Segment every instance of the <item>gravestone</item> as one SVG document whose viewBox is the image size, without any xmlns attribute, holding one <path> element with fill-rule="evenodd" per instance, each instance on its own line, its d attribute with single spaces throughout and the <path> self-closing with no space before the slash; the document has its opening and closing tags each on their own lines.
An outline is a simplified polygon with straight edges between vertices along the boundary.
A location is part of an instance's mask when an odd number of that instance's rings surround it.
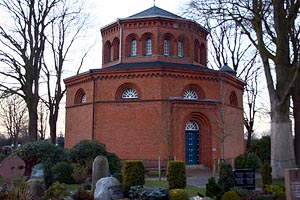
<svg viewBox="0 0 300 200">
<path fill-rule="evenodd" d="M 255 171 L 252 169 L 235 169 L 233 172 L 235 179 L 235 186 L 239 187 L 239 188 L 251 190 L 255 190 Z"/>
<path fill-rule="evenodd" d="M 96 184 L 98 180 L 104 177 L 108 177 L 109 175 L 109 164 L 107 158 L 105 156 L 99 155 L 94 160 L 92 170 L 92 191 L 96 190 L 95 189 Z"/>
<path fill-rule="evenodd" d="M 22 177 L 24 175 L 25 169 L 25 163 L 21 158 L 17 157 L 7 157 L 1 162 L 0 169 L 0 175 L 6 180 L 11 180 L 18 177 Z"/>
<path fill-rule="evenodd" d="M 104 177 L 97 181 L 96 186 L 96 188 L 94 192 L 94 200 L 115 200 L 119 199 L 124 198 L 124 195 L 122 189 L 121 183 L 114 177 Z"/>
<path fill-rule="evenodd" d="M 284 173 L 285 179 L 286 196 L 286 200 L 300 200 L 300 168 L 297 168 L 293 169 L 285 169 Z"/>
</svg>

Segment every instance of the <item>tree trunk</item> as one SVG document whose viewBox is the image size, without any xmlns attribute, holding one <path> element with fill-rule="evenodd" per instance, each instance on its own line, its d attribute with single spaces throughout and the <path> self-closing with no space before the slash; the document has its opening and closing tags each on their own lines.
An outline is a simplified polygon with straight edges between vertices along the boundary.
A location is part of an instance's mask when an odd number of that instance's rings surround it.
<svg viewBox="0 0 300 200">
<path fill-rule="evenodd" d="M 272 172 L 272 177 L 277 179 L 278 178 L 283 178 L 284 176 L 284 169 L 287 168 L 295 167 L 295 158 L 293 144 L 292 128 L 291 121 L 285 117 L 281 117 L 283 116 L 280 112 L 276 111 L 278 112 L 273 113 L 271 124 L 271 163 L 273 171 Z"/>
<path fill-rule="evenodd" d="M 29 140 L 30 142 L 34 142 L 37 141 L 37 133 L 38 135 L 37 128 L 38 127 L 37 122 L 38 118 L 37 113 L 37 106 L 38 105 L 34 106 L 34 102 L 31 106 L 28 106 L 28 111 L 29 117 L 28 128 Z"/>
<path fill-rule="evenodd" d="M 58 114 L 57 114 L 58 112 L 53 113 L 55 114 L 50 113 L 49 119 L 50 133 L 51 143 L 56 144 L 57 128 L 57 122 Z"/>
<path fill-rule="evenodd" d="M 294 125 L 294 135 L 295 133 L 294 142 L 294 148 L 296 165 L 299 167 L 300 165 L 300 75 L 298 75 L 298 77 L 295 83 L 292 93 L 293 107 Z"/>
</svg>

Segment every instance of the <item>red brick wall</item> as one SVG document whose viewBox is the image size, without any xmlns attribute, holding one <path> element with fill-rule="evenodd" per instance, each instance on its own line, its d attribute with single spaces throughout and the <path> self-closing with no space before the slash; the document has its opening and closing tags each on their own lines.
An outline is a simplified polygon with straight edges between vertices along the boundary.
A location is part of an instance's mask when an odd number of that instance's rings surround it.
<svg viewBox="0 0 300 200">
<path fill-rule="evenodd" d="M 163 159 L 167 159 L 168 155 L 167 135 L 170 134 L 172 139 L 170 151 L 170 157 L 185 161 L 185 126 L 188 121 L 194 121 L 199 125 L 200 131 L 199 141 L 200 151 L 200 163 L 212 168 L 214 158 L 219 158 L 221 154 L 221 143 L 220 138 L 221 134 L 220 123 L 222 106 L 227 111 L 224 112 L 227 135 L 225 142 L 225 158 L 232 158 L 238 156 L 244 149 L 242 100 L 243 90 L 243 83 L 234 77 L 219 71 L 176 69 L 169 67 L 122 70 L 110 70 L 105 68 L 119 63 L 140 62 L 150 62 L 155 60 L 200 65 L 200 61 L 194 62 L 194 40 L 198 40 L 200 45 L 206 45 L 206 38 L 207 32 L 193 22 L 158 18 L 140 20 L 121 20 L 122 38 L 120 34 L 120 27 L 117 22 L 102 29 L 103 44 L 110 43 L 119 39 L 122 46 L 121 58 L 108 63 L 104 62 L 102 66 L 106 69 L 90 71 L 65 80 L 67 89 L 66 130 L 66 147 L 70 148 L 82 139 L 95 139 L 106 145 L 108 151 L 114 152 L 122 159 L 155 159 L 159 156 Z M 202 97 L 198 100 L 182 100 L 184 91 L 189 85 L 193 85 L 203 92 Z M 138 91 L 139 99 L 120 100 L 121 89 L 125 85 L 132 87 Z M 135 34 L 138 44 L 138 55 L 134 57 L 128 57 L 129 35 Z M 152 56 L 143 56 L 145 34 L 150 34 L 152 38 Z M 86 93 L 87 102 L 83 104 L 74 104 L 75 93 L 81 89 Z M 163 56 L 163 42 L 166 34 L 170 37 L 171 56 Z M 180 37 L 184 37 L 184 58 L 177 57 L 177 44 Z M 230 94 L 233 90 L 237 97 L 237 106 L 230 105 Z"/>
</svg>

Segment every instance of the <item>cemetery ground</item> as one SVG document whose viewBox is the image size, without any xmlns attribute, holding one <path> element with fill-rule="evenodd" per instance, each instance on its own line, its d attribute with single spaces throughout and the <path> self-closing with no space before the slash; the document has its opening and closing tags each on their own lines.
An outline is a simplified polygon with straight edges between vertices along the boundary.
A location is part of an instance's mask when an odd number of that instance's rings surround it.
<svg viewBox="0 0 300 200">
<path fill-rule="evenodd" d="M 151 171 L 151 173 L 147 173 L 147 164 L 140 160 L 121 160 L 113 153 L 107 152 L 104 146 L 94 141 L 82 141 L 69 150 L 60 147 L 52 144 L 46 141 L 38 141 L 38 142 L 22 145 L 9 154 L 2 155 L 0 170 L 1 179 L 0 192 L 0 199 L 21 199 L 17 197 L 21 194 L 27 196 L 22 199 L 35 199 L 33 200 L 46 199 L 68 199 L 103 200 L 102 195 L 119 195 L 123 198 L 132 195 L 152 195 L 156 188 L 159 188 L 160 195 L 167 195 L 157 199 L 182 200 L 199 196 L 212 197 L 207 199 L 219 199 L 228 192 L 235 195 L 244 200 L 256 200 L 261 199 L 256 195 L 264 195 L 266 200 L 284 200 L 284 180 L 272 180 L 271 173 L 271 168 L 268 162 L 261 165 L 255 154 L 250 154 L 242 155 L 235 159 L 234 165 L 238 170 L 233 170 L 231 165 L 223 161 L 218 166 L 219 171 L 214 173 L 209 168 L 191 168 L 182 161 L 168 161 L 161 178 L 158 177 L 157 171 Z M 291 192 L 292 195 L 298 195 L 298 180 L 292 178 L 291 187 L 286 188 L 297 189 Z M 255 189 L 250 192 L 241 189 L 240 182 L 247 183 L 241 186 L 252 186 L 255 182 Z M 172 197 L 172 190 L 177 196 L 177 198 Z M 270 185 L 271 192 L 265 188 Z M 178 195 L 183 195 L 187 198 L 178 197 Z M 255 198 L 249 197 L 249 195 L 255 195 Z M 120 199 L 109 197 L 105 199 Z M 88 198 L 81 198 L 83 194 Z M 298 177 L 297 174 L 289 177 Z M 22 180 L 17 182 L 15 178 Z M 247 194 L 247 198 L 241 196 Z M 130 199 L 140 199 L 139 197 Z"/>
</svg>

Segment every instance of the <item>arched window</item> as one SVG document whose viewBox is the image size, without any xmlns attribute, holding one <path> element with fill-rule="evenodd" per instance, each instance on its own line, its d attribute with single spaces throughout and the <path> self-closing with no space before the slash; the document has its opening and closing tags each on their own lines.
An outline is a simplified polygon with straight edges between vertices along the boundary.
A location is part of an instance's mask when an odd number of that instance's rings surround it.
<svg viewBox="0 0 300 200">
<path fill-rule="evenodd" d="M 237 96 L 235 92 L 233 91 L 232 91 L 229 98 L 230 98 L 229 101 L 230 101 L 230 105 L 237 106 L 238 106 L 237 100 Z"/>
<path fill-rule="evenodd" d="M 86 103 L 87 100 L 86 95 L 87 94 L 83 94 L 81 99 L 81 103 Z"/>
<path fill-rule="evenodd" d="M 186 99 L 198 99 L 198 95 L 196 91 L 191 89 L 187 90 L 184 92 L 183 98 Z"/>
<path fill-rule="evenodd" d="M 137 54 L 137 42 L 134 38 L 131 42 L 131 56 L 136 56 Z"/>
<path fill-rule="evenodd" d="M 122 99 L 136 99 L 138 98 L 138 94 L 136 90 L 132 88 L 128 88 L 124 90 L 122 94 Z"/>
<path fill-rule="evenodd" d="M 183 57 L 183 42 L 181 39 L 178 43 L 178 57 Z"/>
<path fill-rule="evenodd" d="M 206 49 L 204 44 L 201 44 L 200 49 L 200 63 L 204 65 L 206 65 Z"/>
<path fill-rule="evenodd" d="M 87 98 L 86 94 L 83 89 L 79 89 L 76 93 L 75 95 L 74 102 L 76 104 L 86 103 L 87 102 Z"/>
<path fill-rule="evenodd" d="M 146 41 L 146 55 L 152 55 L 152 42 L 151 38 L 148 38 Z"/>
<path fill-rule="evenodd" d="M 164 42 L 164 54 L 165 56 L 169 56 L 170 54 L 170 44 L 169 39 L 165 39 Z"/>
<path fill-rule="evenodd" d="M 188 121 L 186 124 L 185 130 L 199 130 L 198 124 L 194 121 Z"/>
</svg>

